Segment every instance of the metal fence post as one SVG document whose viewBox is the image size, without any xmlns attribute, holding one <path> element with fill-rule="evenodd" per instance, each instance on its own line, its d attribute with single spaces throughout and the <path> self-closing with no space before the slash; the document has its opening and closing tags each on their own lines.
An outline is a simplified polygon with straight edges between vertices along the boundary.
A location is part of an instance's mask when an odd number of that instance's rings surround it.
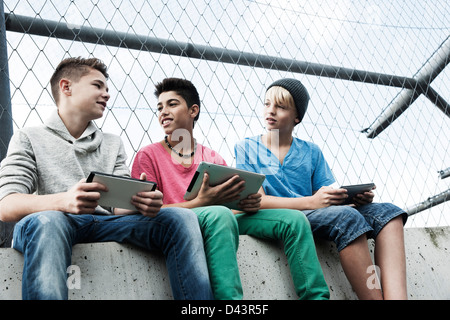
<svg viewBox="0 0 450 320">
<path fill-rule="evenodd" d="M 8 65 L 8 60 L 6 36 L 5 18 L 4 9 L 4 4 L 3 0 L 0 0 L 0 162 L 5 157 L 9 142 L 13 132 L 12 120 L 11 105 L 10 83 Z"/>
<path fill-rule="evenodd" d="M 4 6 L 3 0 L 0 0 L 0 162 L 5 157 L 11 136 L 13 132 L 11 106 L 10 83 L 8 68 L 8 59 L 6 37 Z M 6 223 L 0 221 L 0 247 L 7 247 L 11 246 L 11 239 L 15 223 L 11 222 Z"/>
</svg>

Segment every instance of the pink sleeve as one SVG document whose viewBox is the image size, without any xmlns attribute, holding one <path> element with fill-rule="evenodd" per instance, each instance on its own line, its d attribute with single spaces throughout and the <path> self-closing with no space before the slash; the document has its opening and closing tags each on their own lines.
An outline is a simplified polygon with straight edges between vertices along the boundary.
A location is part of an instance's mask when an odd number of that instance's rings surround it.
<svg viewBox="0 0 450 320">
<path fill-rule="evenodd" d="M 151 160 L 152 156 L 148 154 L 147 149 L 141 149 L 136 155 L 132 165 L 131 176 L 139 180 L 141 173 L 146 173 L 148 181 L 153 181 L 158 183 L 158 175 L 155 169 Z"/>
</svg>

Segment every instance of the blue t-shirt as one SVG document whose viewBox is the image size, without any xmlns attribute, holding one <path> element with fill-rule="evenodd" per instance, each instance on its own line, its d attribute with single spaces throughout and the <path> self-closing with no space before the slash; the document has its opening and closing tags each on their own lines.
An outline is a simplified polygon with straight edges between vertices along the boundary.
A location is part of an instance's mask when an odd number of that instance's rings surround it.
<svg viewBox="0 0 450 320">
<path fill-rule="evenodd" d="M 264 191 L 268 195 L 283 197 L 295 197 L 310 196 L 321 187 L 330 185 L 335 182 L 334 176 L 318 146 L 313 143 L 294 138 L 291 146 L 284 159 L 283 164 L 281 164 L 277 157 L 262 143 L 261 136 L 256 136 L 242 140 L 235 145 L 236 165 L 237 168 L 254 172 L 265 174 L 266 178 L 263 184 Z"/>
</svg>

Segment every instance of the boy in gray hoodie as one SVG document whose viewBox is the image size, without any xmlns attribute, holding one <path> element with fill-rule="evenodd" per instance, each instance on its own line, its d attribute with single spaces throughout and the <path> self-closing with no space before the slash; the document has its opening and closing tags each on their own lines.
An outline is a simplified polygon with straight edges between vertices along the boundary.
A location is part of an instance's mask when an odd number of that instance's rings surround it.
<svg viewBox="0 0 450 320">
<path fill-rule="evenodd" d="M 67 58 L 59 64 L 50 81 L 52 91 L 57 107 L 51 117 L 41 126 L 20 129 L 12 136 L 7 155 L 0 165 L 0 221 L 18 221 L 14 229 L 13 247 L 24 254 L 24 265 L 22 285 L 22 299 L 68 299 L 67 270 L 71 263 L 72 246 L 76 243 L 113 241 L 134 244 L 149 250 L 162 250 L 165 256 L 174 298 L 179 299 L 213 299 L 201 235 L 196 214 L 190 210 L 181 208 L 162 208 L 162 192 L 156 191 L 139 193 L 131 200 L 137 210 L 102 208 L 97 205 L 101 191 L 108 191 L 104 185 L 97 183 L 87 183 L 85 178 L 92 171 L 99 171 L 111 174 L 130 177 L 130 173 L 126 163 L 126 154 L 120 137 L 100 131 L 92 121 L 101 118 L 110 97 L 107 84 L 108 75 L 106 66 L 99 59 Z M 140 179 L 147 179 L 143 173 Z"/>
</svg>

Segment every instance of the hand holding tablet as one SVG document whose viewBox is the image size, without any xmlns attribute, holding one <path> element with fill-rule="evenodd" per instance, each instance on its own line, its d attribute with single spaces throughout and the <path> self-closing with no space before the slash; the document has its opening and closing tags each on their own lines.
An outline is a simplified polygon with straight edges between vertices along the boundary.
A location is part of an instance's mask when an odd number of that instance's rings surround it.
<svg viewBox="0 0 450 320">
<path fill-rule="evenodd" d="M 240 194 L 240 199 L 221 204 L 231 209 L 240 210 L 238 204 L 242 199 L 246 199 L 249 195 L 257 193 L 265 178 L 264 175 L 235 168 L 206 162 L 201 162 L 198 167 L 184 196 L 184 200 L 193 200 L 198 194 L 202 185 L 204 173 L 208 172 L 210 186 L 213 186 L 221 184 L 233 177 L 238 175 L 240 179 L 245 180 L 245 189 Z"/>
<path fill-rule="evenodd" d="M 348 198 L 347 197 L 343 204 L 349 204 L 354 203 L 354 197 L 358 194 L 363 194 L 363 193 L 371 191 L 375 186 L 375 184 L 373 183 L 366 183 L 368 184 L 363 184 L 351 185 L 343 186 L 339 187 L 342 189 L 346 189 L 347 190 Z"/>
<path fill-rule="evenodd" d="M 140 192 L 152 191 L 156 190 L 156 183 L 132 178 L 97 172 L 91 172 L 86 182 L 98 182 L 104 185 L 108 188 L 108 192 L 100 192 L 101 196 L 98 204 L 102 206 L 126 209 L 132 210 L 136 210 L 136 207 L 131 204 L 131 198 L 135 195 Z"/>
</svg>

